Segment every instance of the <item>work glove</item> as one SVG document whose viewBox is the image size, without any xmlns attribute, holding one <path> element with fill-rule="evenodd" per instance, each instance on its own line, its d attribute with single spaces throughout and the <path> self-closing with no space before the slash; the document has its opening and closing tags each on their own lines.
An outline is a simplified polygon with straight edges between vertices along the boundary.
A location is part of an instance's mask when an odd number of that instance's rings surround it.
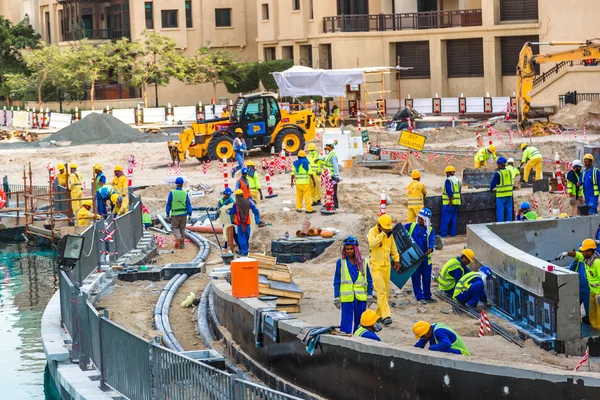
<svg viewBox="0 0 600 400">
<path fill-rule="evenodd" d="M 488 301 L 487 300 L 484 304 L 485 307 L 491 307 L 492 304 Z"/>
<path fill-rule="evenodd" d="M 337 309 L 340 310 L 341 308 L 341 302 L 339 298 L 335 298 L 334 300 L 334 304 Z"/>
<path fill-rule="evenodd" d="M 367 303 L 367 308 L 370 308 L 373 303 L 374 303 L 374 299 L 373 296 L 368 296 Z"/>
<path fill-rule="evenodd" d="M 557 260 L 562 260 L 566 257 L 568 256 L 568 252 L 562 252 L 562 254 L 561 252 L 557 258 L 559 259 Z"/>
</svg>

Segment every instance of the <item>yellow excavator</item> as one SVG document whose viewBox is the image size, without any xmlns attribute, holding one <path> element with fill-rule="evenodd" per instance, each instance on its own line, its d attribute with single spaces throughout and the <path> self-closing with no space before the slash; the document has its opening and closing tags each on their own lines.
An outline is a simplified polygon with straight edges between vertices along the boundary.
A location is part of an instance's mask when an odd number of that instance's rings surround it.
<svg viewBox="0 0 600 400">
<path fill-rule="evenodd" d="M 550 63 L 556 63 L 565 61 L 588 60 L 596 60 L 600 59 L 600 39 L 594 39 L 581 42 L 577 41 L 527 42 L 521 50 L 517 67 L 517 82 L 516 86 L 517 106 L 517 126 L 523 131 L 531 129 L 534 135 L 542 135 L 545 129 L 555 130 L 561 127 L 551 122 L 546 117 L 546 121 L 534 120 L 530 118 L 531 105 L 530 105 L 535 73 L 535 68 L 536 64 Z M 578 46 L 577 48 L 549 54 L 542 54 L 534 55 L 532 45 L 538 45 L 561 46 Z"/>
<path fill-rule="evenodd" d="M 200 160 L 221 160 L 225 158 L 230 159 L 234 157 L 233 141 L 236 136 L 235 132 L 237 128 L 241 128 L 244 133 L 247 149 L 260 148 L 267 151 L 274 145 L 276 153 L 284 149 L 293 155 L 304 148 L 305 143 L 314 139 L 316 131 L 315 117 L 310 109 L 293 112 L 281 109 L 273 93 L 255 93 L 241 96 L 237 99 L 229 116 L 195 123 L 180 133 L 178 142 L 169 141 L 168 146 L 172 161 L 184 161 L 187 156 L 196 158 Z"/>
</svg>

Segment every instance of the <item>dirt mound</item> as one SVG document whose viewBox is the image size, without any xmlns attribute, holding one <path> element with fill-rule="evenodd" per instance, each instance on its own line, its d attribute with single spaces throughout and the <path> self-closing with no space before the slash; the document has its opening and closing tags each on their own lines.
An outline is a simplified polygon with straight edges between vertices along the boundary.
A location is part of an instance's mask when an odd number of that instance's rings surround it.
<svg viewBox="0 0 600 400">
<path fill-rule="evenodd" d="M 581 101 L 578 105 L 567 104 L 558 112 L 550 118 L 552 122 L 560 124 L 567 127 L 583 127 L 595 129 L 600 128 L 600 100 L 595 100 L 593 101 Z"/>
<path fill-rule="evenodd" d="M 131 127 L 110 115 L 106 114 L 98 114 L 92 113 L 81 120 L 60 130 L 42 141 L 47 142 L 53 141 L 60 142 L 71 142 L 71 146 L 91 144 L 120 144 L 143 141 L 149 136 Z"/>
</svg>

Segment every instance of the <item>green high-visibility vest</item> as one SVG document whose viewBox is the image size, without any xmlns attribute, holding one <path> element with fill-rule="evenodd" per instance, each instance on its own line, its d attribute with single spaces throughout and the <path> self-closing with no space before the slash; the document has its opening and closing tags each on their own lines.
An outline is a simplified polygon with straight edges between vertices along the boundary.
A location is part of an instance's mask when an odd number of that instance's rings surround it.
<svg viewBox="0 0 600 400">
<path fill-rule="evenodd" d="M 187 215 L 187 208 L 186 204 L 187 194 L 184 190 L 171 190 L 172 197 L 171 208 L 171 216 L 176 216 Z"/>
<path fill-rule="evenodd" d="M 597 177 L 597 173 L 598 169 L 596 167 L 592 167 L 592 176 L 593 180 L 594 196 L 596 196 L 600 195 L 600 187 L 598 186 Z"/>
<path fill-rule="evenodd" d="M 334 173 L 334 167 L 332 162 L 331 161 L 332 157 L 336 155 L 334 149 L 327 154 L 327 155 L 324 161 L 324 167 L 328 169 L 331 175 L 332 177 Z"/>
<path fill-rule="evenodd" d="M 451 332 L 456 336 L 456 340 L 451 346 L 452 349 L 458 350 L 463 354 L 461 355 L 470 356 L 470 352 L 461 338 L 454 330 L 445 325 L 441 323 L 437 323 L 433 331 L 433 335 L 435 343 L 439 344 L 435 335 L 435 331 L 440 328 L 445 329 Z"/>
<path fill-rule="evenodd" d="M 320 175 L 321 173 L 322 167 L 322 163 L 320 160 L 319 154 L 315 151 L 310 151 L 309 155 L 307 157 L 310 163 L 310 168 L 312 172 L 316 175 Z"/>
<path fill-rule="evenodd" d="M 524 218 L 528 220 L 537 220 L 538 216 L 537 215 L 534 211 L 530 211 L 525 214 L 524 213 Z"/>
<path fill-rule="evenodd" d="M 362 337 L 364 333 L 368 332 L 368 330 L 361 325 L 361 326 L 357 327 L 359 328 L 354 332 L 353 336 L 358 337 Z"/>
<path fill-rule="evenodd" d="M 296 168 L 294 168 L 294 175 L 296 180 L 296 184 L 298 185 L 309 184 L 309 171 L 306 169 L 301 165 L 300 165 Z"/>
<path fill-rule="evenodd" d="M 460 269 L 463 275 L 465 274 L 465 270 L 458 257 L 454 257 L 447 262 L 443 267 L 437 279 L 439 289 L 446 291 L 453 289 L 456 285 L 456 282 L 454 278 L 450 273 L 455 270 Z"/>
<path fill-rule="evenodd" d="M 500 175 L 500 183 L 496 187 L 496 197 L 498 198 L 507 197 L 511 197 L 513 194 L 513 184 L 511 172 L 505 169 L 501 169 L 496 172 Z"/>
<path fill-rule="evenodd" d="M 413 222 L 409 230 L 409 234 L 412 238 L 412 234 L 414 230 L 417 225 L 417 222 Z M 427 244 L 429 244 L 429 240 L 432 229 L 432 227 L 430 226 L 427 231 L 427 239 L 426 237 Z M 428 256 L 428 264 L 431 264 L 432 262 L 432 256 L 431 252 Z"/>
<path fill-rule="evenodd" d="M 458 206 L 461 205 L 461 182 L 459 179 L 455 184 L 451 179 L 450 183 L 451 182 L 453 193 L 452 202 L 454 206 Z M 446 186 L 444 183 L 444 186 L 442 196 L 442 205 L 449 205 L 449 197 L 447 194 L 446 190 Z M 447 181 L 449 180 L 448 178 Z"/>
<path fill-rule="evenodd" d="M 350 274 L 348 268 L 347 260 L 343 259 L 341 263 L 340 274 L 340 300 L 342 303 L 349 302 L 353 302 L 355 299 L 359 301 L 367 301 L 368 296 L 367 291 L 367 287 L 366 268 L 368 268 L 367 262 L 365 262 L 364 270 L 364 274 L 358 271 L 358 276 L 356 282 L 353 282 Z"/>
<path fill-rule="evenodd" d="M 480 277 L 479 273 L 475 271 L 471 271 L 463 276 L 456 285 L 455 290 L 453 296 L 454 300 L 460 294 L 465 292 L 468 291 L 472 284 L 474 279 Z"/>
<path fill-rule="evenodd" d="M 578 196 L 581 197 L 583 196 L 583 185 L 581 185 L 578 189 L 576 185 L 577 184 L 575 184 L 569 180 L 567 180 L 567 193 L 569 194 L 576 195 L 578 191 Z M 581 182 L 581 178 L 580 174 L 577 174 L 573 169 L 573 172 L 576 176 L 578 182 Z"/>
<path fill-rule="evenodd" d="M 535 159 L 542 158 L 542 154 L 541 153 L 536 147 L 528 145 L 524 152 L 522 160 L 522 162 L 526 162 L 526 161 Z"/>
</svg>

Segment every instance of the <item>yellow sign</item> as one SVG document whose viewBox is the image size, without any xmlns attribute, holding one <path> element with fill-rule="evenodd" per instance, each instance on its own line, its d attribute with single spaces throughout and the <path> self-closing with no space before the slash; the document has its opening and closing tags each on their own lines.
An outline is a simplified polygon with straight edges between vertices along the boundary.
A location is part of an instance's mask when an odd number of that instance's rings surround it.
<svg viewBox="0 0 600 400">
<path fill-rule="evenodd" d="M 408 131 L 409 130 L 402 130 L 400 136 L 398 144 L 405 147 L 419 151 L 422 151 L 424 147 L 425 141 L 427 137 L 423 135 Z"/>
<path fill-rule="evenodd" d="M 13 114 L 13 127 L 18 128 L 28 128 L 29 124 L 29 112 L 25 111 L 14 111 Z"/>
</svg>

